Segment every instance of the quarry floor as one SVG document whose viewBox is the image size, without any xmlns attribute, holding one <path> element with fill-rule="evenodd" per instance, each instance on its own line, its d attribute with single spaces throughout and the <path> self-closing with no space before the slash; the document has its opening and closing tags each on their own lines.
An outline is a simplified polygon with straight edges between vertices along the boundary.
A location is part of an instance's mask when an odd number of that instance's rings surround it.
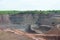
<svg viewBox="0 0 60 40">
<path fill-rule="evenodd" d="M 23 32 L 19 30 L 15 29 L 16 30 L 6 29 L 4 30 L 0 30 L 0 40 L 59 40 L 60 38 L 60 36 L 58 35 L 54 35 L 52 34 L 53 35 L 49 34 L 51 35 L 47 34 L 34 34 Z"/>
</svg>

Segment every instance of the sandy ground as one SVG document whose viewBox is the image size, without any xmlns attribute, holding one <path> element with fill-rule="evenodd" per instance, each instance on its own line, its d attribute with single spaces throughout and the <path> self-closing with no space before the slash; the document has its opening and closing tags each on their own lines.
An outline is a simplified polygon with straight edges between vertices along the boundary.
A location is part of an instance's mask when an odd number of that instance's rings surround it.
<svg viewBox="0 0 60 40">
<path fill-rule="evenodd" d="M 0 30 L 0 40 L 60 40 L 60 35 L 52 34 L 33 34 L 25 32 L 18 30 L 14 29 L 16 30 L 4 29 L 6 30 L 1 31 L 3 30 Z"/>
<path fill-rule="evenodd" d="M 30 38 L 29 38 L 25 36 L 19 35 L 9 32 L 0 31 L 0 40 L 34 40 Z"/>
</svg>

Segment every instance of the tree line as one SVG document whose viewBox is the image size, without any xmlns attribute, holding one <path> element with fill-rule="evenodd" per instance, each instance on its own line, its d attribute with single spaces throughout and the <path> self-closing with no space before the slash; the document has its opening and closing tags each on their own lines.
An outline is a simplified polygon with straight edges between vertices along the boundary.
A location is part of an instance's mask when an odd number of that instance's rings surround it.
<svg viewBox="0 0 60 40">
<path fill-rule="evenodd" d="M 0 11 L 0 14 L 45 14 L 56 13 L 60 14 L 60 10 L 50 10 L 44 11 L 40 10 L 28 11 L 18 11 L 15 10 L 11 11 Z"/>
</svg>

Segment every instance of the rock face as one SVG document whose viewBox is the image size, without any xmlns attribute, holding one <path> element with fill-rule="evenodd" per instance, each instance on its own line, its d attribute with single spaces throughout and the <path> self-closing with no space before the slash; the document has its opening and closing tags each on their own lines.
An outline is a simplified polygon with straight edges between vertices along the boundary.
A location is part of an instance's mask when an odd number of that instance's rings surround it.
<svg viewBox="0 0 60 40">
<path fill-rule="evenodd" d="M 11 23 L 20 24 L 31 24 L 29 25 L 33 24 L 42 25 L 40 24 L 47 25 L 51 25 L 52 22 L 56 22 L 54 21 L 56 20 L 53 20 L 53 19 L 55 15 L 57 15 L 57 17 L 58 15 L 58 19 L 60 18 L 60 16 L 59 16 L 60 14 L 15 14 L 16 15 L 10 15 L 10 19 L 9 17 Z M 56 19 L 57 19 L 56 16 L 55 19 Z M 60 20 L 58 20 L 55 21 L 59 21 Z"/>
<path fill-rule="evenodd" d="M 12 23 L 23 24 L 40 24 L 38 25 L 43 24 L 49 24 L 45 22 L 49 22 L 49 20 L 48 16 L 47 16 L 44 14 L 18 14 L 16 15 L 11 15 L 10 20 L 11 18 Z"/>
<path fill-rule="evenodd" d="M 23 25 L 23 29 L 24 28 L 28 28 L 28 25 L 32 25 L 35 24 L 39 26 L 42 25 L 51 25 L 52 23 L 53 22 L 60 21 L 58 20 L 53 20 L 54 17 L 55 19 L 57 18 L 53 16 L 56 15 L 60 15 L 60 14 L 30 14 L 32 13 L 28 14 L 24 14 L 20 13 L 22 14 L 18 14 L 8 15 L 9 14 L 5 15 L 0 15 L 0 24 L 16 24 Z M 58 16 L 58 19 L 60 18 L 60 16 Z M 22 27 L 22 26 L 18 26 L 21 27 Z M 14 25 L 13 27 L 15 27 Z M 17 27 L 17 26 L 16 25 L 16 27 Z"/>
<path fill-rule="evenodd" d="M 10 22 L 9 15 L 0 15 L 0 24 L 9 24 Z"/>
<path fill-rule="evenodd" d="M 50 24 L 49 21 L 50 23 L 49 18 L 52 17 L 44 14 L 17 14 L 11 15 L 5 14 L 7 15 L 0 15 L 0 24 L 5 24 L 3 23 L 8 24 L 8 23 L 17 24 L 39 24 L 37 25 L 43 24 Z M 46 22 L 47 22 L 48 23 L 46 23 Z"/>
<path fill-rule="evenodd" d="M 48 15 L 48 14 L 13 14 L 13 15 L 8 15 L 7 13 L 6 15 L 2 15 L 0 14 L 0 25 L 2 23 L 3 24 L 5 23 L 5 24 L 12 23 L 12 24 L 38 24 L 39 26 L 40 24 L 49 25 L 51 24 L 51 21 L 55 21 L 53 19 L 54 18 L 54 15 L 60 15 L 60 14 L 50 14 Z M 52 20 L 50 20 L 51 18 Z M 58 19 L 57 21 L 59 21 Z M 59 17 L 59 16 L 58 16 Z M 55 18 L 56 18 L 56 17 Z M 58 18 L 59 19 L 59 18 Z"/>
<path fill-rule="evenodd" d="M 54 26 L 51 24 L 59 22 L 60 23 L 60 20 L 59 20 L 60 19 L 60 16 L 59 16 L 60 14 L 49 14 L 49 15 L 48 14 L 16 14 L 16 15 L 10 15 L 10 21 L 11 21 L 11 23 L 14 23 L 14 24 L 33 25 L 34 24 L 38 25 L 40 27 L 39 30 L 37 32 L 39 32 L 42 31 L 44 33 L 46 32 L 45 30 L 50 30 L 51 29 L 51 27 L 41 27 L 40 25 L 49 25 L 49 26 Z M 26 27 L 28 28 L 28 26 L 24 26 L 24 29 Z M 57 15 L 56 17 L 55 15 Z M 54 20 L 54 19 L 56 19 Z M 36 28 L 36 27 L 35 28 Z M 36 30 L 36 29 L 35 30 Z"/>
</svg>

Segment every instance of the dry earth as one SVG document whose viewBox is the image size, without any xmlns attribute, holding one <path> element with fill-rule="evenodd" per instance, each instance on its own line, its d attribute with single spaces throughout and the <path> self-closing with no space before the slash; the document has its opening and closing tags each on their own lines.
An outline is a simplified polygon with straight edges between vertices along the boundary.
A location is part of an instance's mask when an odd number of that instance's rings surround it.
<svg viewBox="0 0 60 40">
<path fill-rule="evenodd" d="M 14 34 L 16 33 L 8 32 L 0 31 L 0 40 L 32 40 L 32 39 L 25 36 Z"/>
<path fill-rule="evenodd" d="M 17 29 L 13 30 L 9 29 L 4 29 L 6 30 L 0 30 L 0 40 L 60 40 L 60 36 L 55 34 L 54 35 L 52 34 L 33 34 L 24 32 Z"/>
</svg>

